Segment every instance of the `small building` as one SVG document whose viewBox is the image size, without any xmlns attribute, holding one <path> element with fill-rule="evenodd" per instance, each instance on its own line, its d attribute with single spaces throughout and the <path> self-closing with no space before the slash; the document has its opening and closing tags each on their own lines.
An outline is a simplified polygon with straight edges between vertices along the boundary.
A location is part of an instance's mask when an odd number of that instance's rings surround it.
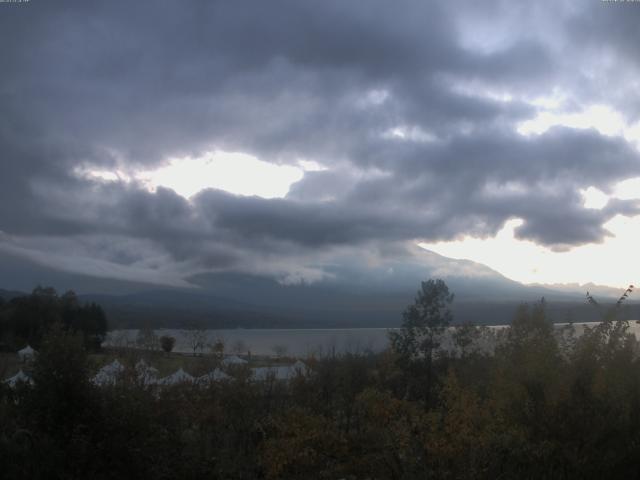
<svg viewBox="0 0 640 480">
<path fill-rule="evenodd" d="M 292 371 L 290 366 L 269 366 L 265 367 L 257 367 L 252 369 L 252 379 L 256 381 L 281 380 L 289 380 L 292 375 Z"/>
<path fill-rule="evenodd" d="M 24 363 L 33 360 L 33 358 L 37 355 L 37 351 L 33 349 L 30 345 L 27 345 L 27 346 L 17 352 L 19 359 Z"/>
<path fill-rule="evenodd" d="M 305 363 L 300 360 L 297 360 L 291 367 L 292 370 L 297 374 L 303 375 L 303 376 L 308 374 L 309 373 L 309 369 Z"/>
<path fill-rule="evenodd" d="M 283 365 L 252 368 L 252 379 L 256 381 L 279 380 L 287 381 L 299 375 L 305 376 L 308 372 L 308 367 L 303 362 L 299 360 L 292 365 Z"/>
<path fill-rule="evenodd" d="M 197 378 L 196 381 L 199 385 L 205 386 L 214 382 L 226 380 L 232 378 L 217 367 L 216 369 L 212 371 Z"/>
<path fill-rule="evenodd" d="M 225 366 L 236 365 L 244 365 L 248 363 L 247 361 L 235 355 L 233 355 L 224 358 L 221 363 Z"/>
<path fill-rule="evenodd" d="M 95 384 L 99 386 L 115 385 L 117 381 L 119 376 L 124 372 L 124 367 L 117 359 L 109 364 L 101 368 L 93 378 L 92 381 Z"/>
<path fill-rule="evenodd" d="M 151 385 L 157 383 L 157 379 L 159 372 L 156 368 L 150 365 L 143 359 L 136 363 L 135 367 L 135 371 L 138 379 L 142 384 L 147 385 Z"/>
<path fill-rule="evenodd" d="M 159 380 L 157 384 L 164 385 L 174 385 L 182 383 L 190 383 L 194 382 L 195 378 L 186 372 L 181 368 L 170 375 Z"/>
</svg>

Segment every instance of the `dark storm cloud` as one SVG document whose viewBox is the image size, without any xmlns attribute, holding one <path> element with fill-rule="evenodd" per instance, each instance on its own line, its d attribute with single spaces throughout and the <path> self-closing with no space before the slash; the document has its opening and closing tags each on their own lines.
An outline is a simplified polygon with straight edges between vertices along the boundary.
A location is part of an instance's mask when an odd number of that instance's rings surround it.
<svg viewBox="0 0 640 480">
<path fill-rule="evenodd" d="M 517 122 L 534 118 L 539 108 L 529 101 L 560 87 L 577 110 L 593 98 L 616 105 L 631 118 L 633 110 L 621 100 L 622 91 L 606 92 L 597 73 L 603 50 L 629 79 L 638 67 L 632 48 L 623 43 L 635 34 L 631 12 L 594 2 L 579 9 L 560 3 L 524 6 L 502 1 L 480 9 L 475 3 L 423 2 L 230 2 L 34 2 L 0 5 L 0 27 L 7 42 L 0 55 L 3 73 L 0 77 L 0 231 L 30 247 L 24 252 L 43 251 L 52 241 L 62 257 L 80 251 L 115 266 L 130 264 L 153 272 L 163 268 L 180 279 L 207 269 L 246 269 L 261 262 L 301 267 L 326 260 L 334 248 L 380 245 L 419 240 L 448 240 L 465 234 L 492 235 L 511 217 L 525 220 L 516 235 L 557 249 L 605 239 L 603 224 L 618 213 L 636 214 L 639 206 L 632 202 L 612 202 L 603 210 L 584 209 L 580 190 L 593 185 L 607 192 L 616 181 L 640 175 L 637 151 L 621 138 L 559 127 L 528 138 L 516 132 Z M 133 171 L 162 164 L 170 157 L 201 154 L 214 149 L 249 153 L 269 162 L 294 163 L 301 158 L 320 162 L 328 170 L 307 173 L 284 200 L 234 196 L 220 191 L 204 191 L 190 201 L 164 188 L 150 194 L 138 182 L 102 182 L 77 176 L 78 168 Z M 586 44 L 591 58 L 579 49 Z"/>
<path fill-rule="evenodd" d="M 387 112 L 355 111 L 349 100 L 373 87 L 390 88 L 398 97 L 399 113 L 437 125 L 463 119 L 486 121 L 506 109 L 490 102 L 453 95 L 439 77 L 444 73 L 483 78 L 510 74 L 528 61 L 518 44 L 507 51 L 478 58 L 457 46 L 454 24 L 436 3 L 408 2 L 402 9 L 383 2 L 377 4 L 326 2 L 313 6 L 284 1 L 279 8 L 263 5 L 246 6 L 225 2 L 198 3 L 187 7 L 168 2 L 131 4 L 111 2 L 92 7 L 57 4 L 39 5 L 7 12 L 2 29 L 8 37 L 15 38 L 19 49 L 8 52 L 9 76 L 2 80 L 6 86 L 5 109 L 35 135 L 45 130 L 47 137 L 78 139 L 125 153 L 128 162 L 159 162 L 165 155 L 198 152 L 212 144 L 249 149 L 258 154 L 310 150 L 331 155 L 340 152 L 348 141 L 341 129 L 350 127 L 365 133 L 375 126 L 385 127 Z M 335 135 L 338 147 L 322 146 Z M 537 66 L 537 71 L 549 69 L 548 60 Z"/>
<path fill-rule="evenodd" d="M 626 116 L 631 124 L 640 120 L 640 98 L 638 94 L 637 78 L 640 74 L 640 58 L 638 54 L 637 46 L 640 41 L 640 31 L 638 27 L 640 20 L 640 8 L 632 2 L 604 2 L 600 9 L 597 3 L 588 4 L 584 10 L 578 10 L 567 22 L 567 28 L 575 46 L 581 46 L 574 58 L 568 58 L 575 73 L 582 78 L 576 84 L 577 95 L 593 97 L 594 101 L 610 104 Z M 575 65 L 587 57 L 598 64 L 598 68 L 579 68 Z"/>
</svg>

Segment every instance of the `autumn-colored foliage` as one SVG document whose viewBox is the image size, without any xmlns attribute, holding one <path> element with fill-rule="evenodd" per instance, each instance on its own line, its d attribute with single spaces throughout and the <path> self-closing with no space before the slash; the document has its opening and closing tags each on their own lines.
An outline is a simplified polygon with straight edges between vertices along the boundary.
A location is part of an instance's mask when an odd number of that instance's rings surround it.
<svg viewBox="0 0 640 480">
<path fill-rule="evenodd" d="M 5 479 L 59 478 L 250 479 L 350 479 L 637 478 L 640 467 L 640 348 L 627 323 L 608 311 L 602 322 L 578 332 L 573 325 L 555 329 L 547 315 L 544 302 L 519 308 L 510 327 L 488 331 L 468 325 L 454 339 L 460 349 L 452 351 L 439 348 L 440 317 L 424 350 L 410 350 L 420 339 L 407 337 L 409 349 L 391 349 L 379 354 L 345 355 L 306 359 L 310 371 L 287 381 L 254 381 L 245 373 L 204 386 L 180 385 L 155 389 L 125 376 L 118 384 L 99 388 L 88 381 L 86 347 L 78 333 L 56 327 L 43 337 L 42 350 L 33 367 L 34 386 L 22 385 L 15 389 L 0 384 L 0 464 Z M 431 382 L 429 390 L 419 386 L 426 378 Z"/>
</svg>

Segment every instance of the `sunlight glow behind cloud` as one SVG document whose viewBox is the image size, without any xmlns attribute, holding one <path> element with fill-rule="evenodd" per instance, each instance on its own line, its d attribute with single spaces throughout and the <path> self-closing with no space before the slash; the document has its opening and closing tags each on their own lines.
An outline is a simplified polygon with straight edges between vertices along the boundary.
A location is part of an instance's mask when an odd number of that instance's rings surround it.
<svg viewBox="0 0 640 480">
<path fill-rule="evenodd" d="M 640 216 L 630 217 L 618 215 L 604 225 L 613 235 L 600 244 L 589 244 L 580 246 L 568 251 L 556 252 L 529 241 L 517 239 L 514 232 L 523 223 L 523 219 L 508 220 L 495 237 L 486 239 L 476 238 L 467 236 L 460 240 L 451 242 L 421 243 L 420 246 L 444 256 L 459 259 L 466 259 L 485 264 L 511 279 L 525 283 L 574 283 L 583 284 L 591 282 L 604 285 L 620 287 L 639 281 L 640 259 L 633 253 L 637 247 L 637 240 L 640 236 Z M 603 209 L 611 199 L 640 199 L 640 177 L 626 180 L 616 184 L 610 196 L 592 186 L 581 191 L 586 208 Z"/>
<path fill-rule="evenodd" d="M 628 217 L 618 215 L 604 225 L 614 235 L 601 244 L 588 244 L 563 252 L 555 252 L 531 242 L 515 238 L 514 230 L 523 223 L 521 219 L 513 219 L 508 221 L 495 237 L 487 239 L 467 237 L 455 242 L 421 243 L 420 246 L 444 256 L 459 259 L 465 259 L 483 263 L 510 278 L 525 283 L 574 283 L 583 284 L 591 282 L 610 286 L 623 287 L 631 283 L 637 283 L 640 270 L 640 258 L 634 254 L 640 234 L 640 216 Z"/>
<path fill-rule="evenodd" d="M 606 105 L 592 105 L 579 112 L 565 113 L 556 111 L 554 108 L 562 104 L 552 102 L 542 104 L 550 109 L 539 112 L 535 118 L 524 121 L 517 125 L 516 130 L 522 135 L 540 135 L 555 126 L 562 126 L 579 129 L 588 129 L 593 128 L 603 135 L 624 137 L 628 141 L 640 148 L 640 122 L 631 125 L 627 124 L 620 113 Z M 536 104 L 535 100 L 532 104 Z"/>
<path fill-rule="evenodd" d="M 161 186 L 170 188 L 186 198 L 190 197 L 207 188 L 214 188 L 241 195 L 253 195 L 265 198 L 285 197 L 291 184 L 301 179 L 305 173 L 302 168 L 286 165 L 277 165 L 262 161 L 250 155 L 217 151 L 198 158 L 189 157 L 178 159 L 174 159 L 167 165 L 158 169 L 139 173 L 135 176 L 151 189 Z"/>
<path fill-rule="evenodd" d="M 626 200 L 633 199 L 640 199 L 640 177 L 636 177 L 622 181 L 615 187 L 614 192 L 614 197 Z"/>
<path fill-rule="evenodd" d="M 584 207 L 594 209 L 601 209 L 605 207 L 609 200 L 609 196 L 607 196 L 604 192 L 592 186 L 588 188 L 581 191 L 584 199 Z"/>
<path fill-rule="evenodd" d="M 139 181 L 152 191 L 160 187 L 170 188 L 183 197 L 188 198 L 207 188 L 214 188 L 240 195 L 268 198 L 285 197 L 291 185 L 301 179 L 306 171 L 320 171 L 325 167 L 311 160 L 299 160 L 298 166 L 280 165 L 262 161 L 248 154 L 219 151 L 214 151 L 197 158 L 189 157 L 171 159 L 168 164 L 157 169 L 134 172 L 98 170 L 85 167 L 75 168 L 75 174 L 80 177 L 95 179 L 110 182 L 116 181 L 129 182 L 133 180 Z"/>
</svg>

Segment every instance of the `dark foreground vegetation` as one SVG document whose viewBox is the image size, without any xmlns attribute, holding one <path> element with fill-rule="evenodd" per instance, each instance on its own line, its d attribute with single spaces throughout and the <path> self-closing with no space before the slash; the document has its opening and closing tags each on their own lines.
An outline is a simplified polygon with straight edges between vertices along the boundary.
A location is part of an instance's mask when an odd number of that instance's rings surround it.
<svg viewBox="0 0 640 480">
<path fill-rule="evenodd" d="M 145 386 L 126 376 L 114 386 L 98 388 L 89 381 L 90 371 L 84 339 L 72 329 L 55 324 L 43 340 L 32 370 L 33 385 L 22 384 L 15 388 L 0 386 L 0 464 L 4 478 L 21 479 L 87 478 L 220 479 L 263 479 L 588 478 L 637 478 L 640 474 L 640 348 L 626 321 L 617 320 L 615 308 L 603 313 L 603 322 L 578 336 L 573 328 L 555 329 L 546 314 L 544 302 L 518 308 L 511 325 L 493 336 L 492 348 L 480 345 L 487 332 L 469 325 L 455 331 L 456 353 L 441 348 L 442 333 L 451 320 L 449 309 L 452 298 L 442 281 L 424 282 L 414 304 L 405 311 L 402 331 L 390 338 L 390 349 L 382 354 L 308 359 L 311 372 L 286 382 L 268 381 L 254 382 L 240 368 L 233 378 L 203 387 L 187 384 L 161 388 Z"/>
</svg>

